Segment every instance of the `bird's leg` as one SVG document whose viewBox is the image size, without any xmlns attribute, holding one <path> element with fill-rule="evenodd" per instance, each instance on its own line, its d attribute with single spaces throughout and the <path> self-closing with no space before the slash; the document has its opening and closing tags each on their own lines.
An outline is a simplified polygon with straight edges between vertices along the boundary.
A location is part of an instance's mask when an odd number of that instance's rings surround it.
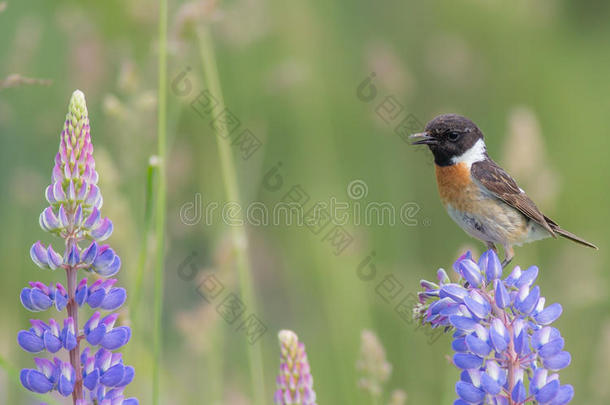
<svg viewBox="0 0 610 405">
<path fill-rule="evenodd" d="M 510 246 L 506 245 L 508 246 L 504 246 L 505 256 L 505 258 L 503 262 L 502 263 L 502 268 L 504 268 L 510 263 L 514 256 L 514 249 Z"/>
<path fill-rule="evenodd" d="M 486 244 L 487 248 L 494 251 L 495 252 L 497 252 L 497 249 L 494 243 L 492 242 L 486 242 Z"/>
</svg>

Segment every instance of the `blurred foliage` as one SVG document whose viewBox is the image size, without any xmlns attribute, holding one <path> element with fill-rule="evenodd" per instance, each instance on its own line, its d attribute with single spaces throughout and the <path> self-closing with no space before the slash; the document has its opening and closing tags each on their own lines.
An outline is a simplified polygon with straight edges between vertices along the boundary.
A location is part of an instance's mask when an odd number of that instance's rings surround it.
<svg viewBox="0 0 610 405">
<path fill-rule="evenodd" d="M 338 256 L 321 236 L 297 226 L 248 226 L 259 317 L 268 329 L 256 344 L 263 346 L 267 395 L 271 398 L 279 356 L 275 335 L 282 327 L 294 330 L 307 345 L 319 403 L 369 404 L 369 399 L 359 392 L 357 364 L 361 331 L 369 328 L 378 336 L 393 367 L 388 386 L 406 391 L 410 404 L 451 404 L 458 371 L 448 364 L 449 337 L 436 340 L 400 317 L 394 308 L 440 266 L 447 268 L 464 248 L 484 249 L 451 222 L 438 200 L 430 155 L 409 146 L 393 130 L 408 113 L 421 125 L 440 112 L 457 112 L 472 118 L 485 132 L 491 156 L 512 171 L 545 212 L 566 228 L 600 245 L 597 253 L 562 240 L 547 240 L 517 249 L 515 264 L 541 267 L 540 285 L 549 302 L 561 301 L 565 312 L 558 324 L 574 362 L 562 374 L 562 382 L 575 385 L 576 403 L 609 404 L 610 322 L 608 234 L 610 194 L 609 80 L 610 8 L 605 1 L 540 0 L 536 2 L 462 1 L 343 1 L 211 0 L 192 4 L 170 1 L 170 83 L 185 68 L 192 87 L 185 95 L 170 87 L 169 135 L 170 142 L 163 394 L 162 404 L 248 404 L 250 395 L 243 332 L 236 331 L 239 322 L 228 324 L 196 290 L 207 274 L 214 274 L 229 292 L 238 292 L 233 251 L 227 241 L 229 227 L 216 216 L 212 224 L 184 225 L 178 213 L 200 192 L 204 203 L 225 201 L 216 144 L 213 128 L 189 105 L 203 88 L 197 40 L 192 29 L 195 24 L 211 25 L 226 105 L 264 145 L 246 161 L 234 147 L 242 202 L 260 201 L 270 206 L 283 198 L 293 185 L 300 185 L 314 201 L 348 201 L 347 185 L 355 179 L 365 182 L 369 191 L 360 203 L 387 201 L 397 207 L 407 202 L 417 204 L 417 226 L 346 224 L 355 241 Z M 143 0 L 92 2 L 8 1 L 0 9 L 0 79 L 19 77 L 50 79 L 51 85 L 24 84 L 0 90 L 0 202 L 2 275 L 0 279 L 0 353 L 15 367 L 31 366 L 14 341 L 17 331 L 27 326 L 28 313 L 19 305 L 18 292 L 30 280 L 50 281 L 64 275 L 43 273 L 29 262 L 28 249 L 35 240 L 48 237 L 37 226 L 69 94 L 78 87 L 87 95 L 106 214 L 116 223 L 112 243 L 123 258 L 122 282 L 132 291 L 143 237 L 147 165 L 155 150 L 156 76 L 156 4 Z M 128 393 L 150 404 L 151 324 L 151 268 L 148 262 L 141 304 L 133 315 L 134 339 L 125 356 L 138 372 Z M 0 403 L 29 404 L 35 400 L 0 369 Z M 400 117 L 388 124 L 380 118 L 376 109 L 390 95 L 405 108 Z M 390 274 L 405 288 L 388 303 L 378 293 Z M 367 102 L 357 97 L 357 87 L 374 71 L 375 99 Z M 266 174 L 279 163 L 284 184 L 278 192 L 263 186 Z M 374 265 L 378 273 L 372 281 L 359 279 L 359 265 Z M 194 272 L 190 282 L 179 269 Z"/>
</svg>

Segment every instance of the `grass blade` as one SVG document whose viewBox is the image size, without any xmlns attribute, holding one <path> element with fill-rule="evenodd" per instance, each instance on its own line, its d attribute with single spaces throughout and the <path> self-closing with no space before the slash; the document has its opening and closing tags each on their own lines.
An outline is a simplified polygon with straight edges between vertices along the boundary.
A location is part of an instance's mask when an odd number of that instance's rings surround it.
<svg viewBox="0 0 610 405">
<path fill-rule="evenodd" d="M 236 256 L 236 263 L 241 293 L 245 303 L 252 312 L 257 313 L 257 306 L 255 301 L 248 255 L 248 241 L 245 228 L 241 227 L 231 227 L 231 235 L 233 246 Z M 212 95 L 218 99 L 221 109 L 225 108 L 216 62 L 212 39 L 206 27 L 200 26 L 197 30 L 197 35 L 203 67 L 204 80 Z M 237 178 L 230 143 L 226 141 L 229 135 L 226 127 L 221 125 L 217 127 L 217 142 L 223 182 L 228 201 L 240 201 Z M 248 356 L 252 389 L 254 402 L 257 405 L 262 405 L 270 402 L 265 397 L 265 383 L 262 349 L 260 344 L 250 344 L 244 339 Z"/>
<path fill-rule="evenodd" d="M 152 405 L 160 405 L 160 373 L 162 346 L 162 323 L 163 299 L 165 231 L 166 221 L 166 167 L 167 123 L 167 13 L 167 0 L 159 0 L 158 76 L 158 102 L 157 115 L 158 137 L 158 153 L 159 163 L 157 181 L 157 192 L 155 216 L 156 246 L 156 261 L 154 278 L 153 319 L 154 324 L 153 349 Z"/>
</svg>

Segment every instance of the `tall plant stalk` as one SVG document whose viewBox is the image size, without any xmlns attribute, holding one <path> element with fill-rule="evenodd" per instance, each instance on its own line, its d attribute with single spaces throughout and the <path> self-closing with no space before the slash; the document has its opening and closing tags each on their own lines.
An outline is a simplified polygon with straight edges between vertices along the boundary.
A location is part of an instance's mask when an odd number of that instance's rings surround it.
<svg viewBox="0 0 610 405">
<path fill-rule="evenodd" d="M 160 369 L 162 342 L 162 321 L 163 299 L 165 231 L 166 221 L 166 173 L 167 115 L 167 0 L 159 0 L 158 74 L 158 108 L 157 113 L 158 147 L 158 155 L 159 161 L 157 181 L 157 192 L 155 217 L 156 243 L 156 262 L 154 280 L 154 323 L 153 356 L 152 401 L 153 405 L 160 405 Z"/>
<path fill-rule="evenodd" d="M 133 323 L 137 320 L 137 311 L 141 297 L 145 271 L 149 256 L 149 245 L 152 227 L 153 217 L 154 185 L 158 163 L 158 159 L 151 157 L 148 167 L 147 172 L 145 195 L 144 226 L 139 255 L 138 260 L 137 271 L 132 296 L 129 301 L 129 305 L 130 317 Z"/>
<path fill-rule="evenodd" d="M 249 309 L 256 314 L 257 308 L 252 284 L 251 271 L 248 256 L 249 249 L 247 235 L 244 227 L 231 227 L 231 236 L 235 255 L 241 294 Z M 220 83 L 213 44 L 207 27 L 197 26 L 197 35 L 205 82 L 206 86 L 218 101 L 221 110 L 225 108 L 224 100 Z M 217 144 L 221 167 L 223 183 L 228 201 L 240 201 L 236 171 L 230 143 L 226 141 L 229 135 L 227 128 L 221 125 L 216 127 L 217 135 Z M 262 405 L 268 402 L 265 395 L 264 372 L 262 349 L 260 345 L 250 344 L 244 339 L 248 356 L 250 373 L 254 403 L 258 405 Z"/>
</svg>

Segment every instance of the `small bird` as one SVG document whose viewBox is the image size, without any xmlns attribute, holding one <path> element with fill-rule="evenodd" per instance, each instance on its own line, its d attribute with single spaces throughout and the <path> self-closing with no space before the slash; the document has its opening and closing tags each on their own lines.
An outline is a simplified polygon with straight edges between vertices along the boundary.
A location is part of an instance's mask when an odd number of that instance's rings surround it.
<svg viewBox="0 0 610 405">
<path fill-rule="evenodd" d="M 505 252 L 503 267 L 509 263 L 514 256 L 513 246 L 559 235 L 585 246 L 597 249 L 595 245 L 563 229 L 554 221 L 544 215 L 527 195 L 517 184 L 514 179 L 488 156 L 483 133 L 471 120 L 456 114 L 445 114 L 436 117 L 426 125 L 424 132 L 411 135 L 414 145 L 427 145 L 434 156 L 437 183 L 441 200 L 451 218 L 469 235 L 482 241 L 491 249 L 496 250 L 496 244 L 502 245 Z"/>
</svg>

